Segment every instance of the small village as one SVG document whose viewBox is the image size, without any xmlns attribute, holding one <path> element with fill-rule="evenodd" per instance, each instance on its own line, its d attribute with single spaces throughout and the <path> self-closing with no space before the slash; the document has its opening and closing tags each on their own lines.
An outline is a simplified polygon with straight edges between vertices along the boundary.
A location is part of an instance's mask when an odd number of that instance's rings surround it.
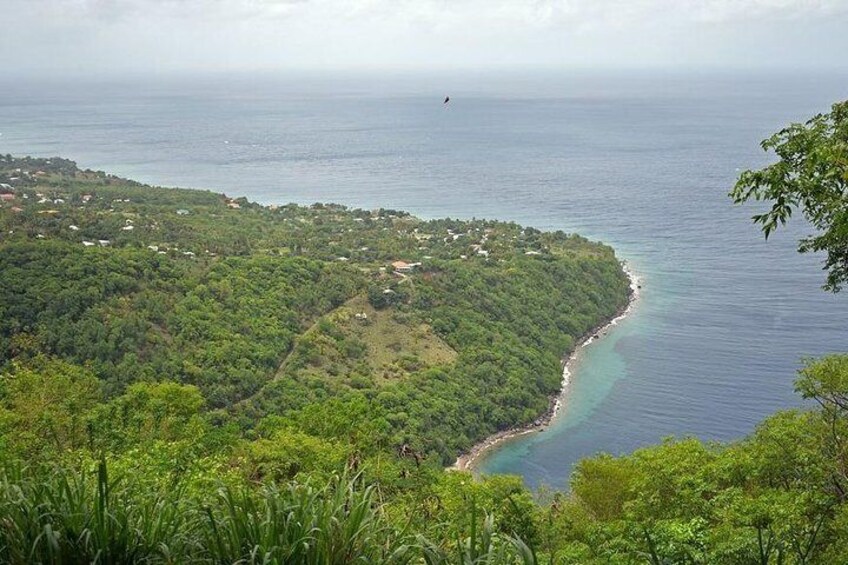
<svg viewBox="0 0 848 565">
<path fill-rule="evenodd" d="M 173 202 L 149 202 L 144 198 L 145 186 L 99 172 L 78 170 L 72 162 L 60 159 L 28 159 L 24 162 L 0 157 L 0 239 L 60 240 L 75 243 L 89 250 L 128 246 L 181 260 L 214 260 L 260 249 L 271 255 L 312 257 L 354 266 L 381 283 L 385 301 L 393 302 L 400 286 L 415 277 L 431 277 L 444 261 L 509 262 L 520 256 L 543 260 L 563 249 L 575 254 L 585 240 L 562 233 L 547 234 L 510 223 L 481 220 L 421 220 L 404 212 L 384 209 L 361 210 L 334 204 L 296 205 L 263 205 L 224 195 L 194 191 L 177 191 Z M 228 235 L 229 214 L 238 214 L 256 225 L 256 232 Z"/>
</svg>

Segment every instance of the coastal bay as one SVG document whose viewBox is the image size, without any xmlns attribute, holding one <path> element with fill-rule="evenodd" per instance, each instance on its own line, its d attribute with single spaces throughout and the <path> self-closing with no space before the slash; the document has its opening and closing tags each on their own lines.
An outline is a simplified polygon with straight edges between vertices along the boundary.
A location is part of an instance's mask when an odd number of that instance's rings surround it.
<svg viewBox="0 0 848 565">
<path fill-rule="evenodd" d="M 264 203 L 333 201 L 368 209 L 382 207 L 408 210 L 425 219 L 491 217 L 554 231 L 576 232 L 612 245 L 646 280 L 638 308 L 606 337 L 586 349 L 575 372 L 561 417 L 544 432 L 526 435 L 487 455 L 480 470 L 519 474 L 530 485 L 566 486 L 575 461 L 599 452 L 621 454 L 673 435 L 728 441 L 744 435 L 773 410 L 800 405 L 791 383 L 802 358 L 844 349 L 848 305 L 839 297 L 820 292 L 820 257 L 796 254 L 796 240 L 806 232 L 798 223 L 764 241 L 749 222 L 751 211 L 729 206 L 727 196 L 739 170 L 766 162 L 758 143 L 779 125 L 808 118 L 844 95 L 845 78 L 837 73 L 680 73 L 548 73 L 379 75 L 198 78 L 190 82 L 167 77 L 150 86 L 122 80 L 89 86 L 34 79 L 35 84 L 16 83 L 0 93 L 4 117 L 2 147 L 7 153 L 74 156 L 80 163 L 151 183 L 218 189 Z M 433 103 L 432 85 L 450 85 L 452 100 L 449 110 Z M 95 91 L 99 113 L 89 112 Z"/>
<path fill-rule="evenodd" d="M 848 564 L 848 352 L 848 115 L 848 0 L 515 0 L 446 2 L 442 0 L 4 0 L 10 20 L 0 35 L 0 479 L 0 563 L 375 565 Z"/>
</svg>

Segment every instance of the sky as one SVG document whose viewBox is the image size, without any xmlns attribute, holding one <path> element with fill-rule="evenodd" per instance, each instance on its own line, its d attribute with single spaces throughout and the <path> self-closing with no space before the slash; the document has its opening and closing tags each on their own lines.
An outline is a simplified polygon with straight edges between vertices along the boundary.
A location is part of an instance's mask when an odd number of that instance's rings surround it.
<svg viewBox="0 0 848 565">
<path fill-rule="evenodd" d="M 848 68 L 848 0 L 79 0 L 0 0 L 0 11 L 6 15 L 0 39 L 0 65 L 7 75 L 37 73 L 92 74 L 231 70 L 543 68 L 739 68 Z"/>
</svg>

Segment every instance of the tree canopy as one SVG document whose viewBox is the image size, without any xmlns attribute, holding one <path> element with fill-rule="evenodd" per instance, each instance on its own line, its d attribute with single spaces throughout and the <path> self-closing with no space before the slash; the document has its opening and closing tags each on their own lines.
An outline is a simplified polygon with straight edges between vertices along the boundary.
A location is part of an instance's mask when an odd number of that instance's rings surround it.
<svg viewBox="0 0 848 565">
<path fill-rule="evenodd" d="M 779 161 L 759 170 L 749 170 L 742 173 L 730 195 L 737 204 L 751 200 L 767 202 L 772 208 L 753 216 L 754 222 L 761 225 L 766 238 L 776 229 L 787 222 L 794 212 L 799 211 L 817 232 L 799 241 L 799 252 L 826 252 L 825 268 L 827 272 L 825 288 L 837 293 L 848 280 L 848 101 L 833 104 L 831 112 L 818 115 L 803 124 L 792 124 L 762 142 L 762 148 L 775 154 Z"/>
</svg>

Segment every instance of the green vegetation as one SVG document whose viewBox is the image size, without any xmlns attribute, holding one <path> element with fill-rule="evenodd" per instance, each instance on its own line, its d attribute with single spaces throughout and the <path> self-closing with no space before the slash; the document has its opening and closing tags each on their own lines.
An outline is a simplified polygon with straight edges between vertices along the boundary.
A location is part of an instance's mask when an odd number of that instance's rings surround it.
<svg viewBox="0 0 848 565">
<path fill-rule="evenodd" d="M 750 437 L 725 445 L 675 439 L 624 457 L 597 456 L 578 464 L 568 493 L 530 493 L 517 477 L 482 477 L 442 469 L 458 452 L 489 433 L 538 418 L 559 384 L 559 358 L 581 336 L 627 304 L 627 281 L 611 250 L 580 238 L 495 222 L 422 221 L 396 211 L 363 211 L 323 205 L 270 208 L 209 193 L 147 187 L 77 167 L 68 161 L 5 158 L 0 181 L 9 185 L 0 212 L 0 563 L 161 563 L 694 564 L 827 564 L 848 562 L 848 354 L 806 361 L 795 387 L 811 408 L 781 412 L 764 421 Z M 802 250 L 829 250 L 830 289 L 845 281 L 841 242 L 845 216 L 844 135 L 839 104 L 833 114 L 785 131 L 764 146 L 778 149 L 782 164 L 742 176 L 733 197 L 775 200 L 773 213 L 756 217 L 768 234 L 799 205 L 824 235 L 803 242 Z"/>
<path fill-rule="evenodd" d="M 237 442 L 230 451 L 220 449 L 225 437 L 198 418 L 201 400 L 195 389 L 181 385 L 133 385 L 117 409 L 103 412 L 86 385 L 93 377 L 59 365 L 40 368 L 58 376 L 62 389 L 78 382 L 81 393 L 61 401 L 51 412 L 21 410 L 22 399 L 38 398 L 47 386 L 37 371 L 20 372 L 5 393 L 4 439 L 12 444 L 43 441 L 52 458 L 41 464 L 34 452 L 26 468 L 5 458 L 0 483 L 0 562 L 25 563 L 107 562 L 400 563 L 844 563 L 848 557 L 848 442 L 848 356 L 839 355 L 806 364 L 796 385 L 800 394 L 817 402 L 818 410 L 780 412 L 763 423 L 751 437 L 731 445 L 705 445 L 693 439 L 672 441 L 619 458 L 604 456 L 583 460 L 574 474 L 571 493 L 541 493 L 537 502 L 516 478 L 494 476 L 475 482 L 468 474 L 413 466 L 387 456 L 360 462 L 354 474 L 344 443 L 285 428 L 263 440 Z M 114 435 L 107 464 L 97 460 L 94 451 L 69 444 L 80 409 L 86 421 L 109 426 Z M 332 412 L 329 422 L 304 421 L 304 428 L 315 434 L 323 424 L 325 432 L 349 416 Z M 369 427 L 359 420 L 357 434 Z M 300 465 L 293 482 L 291 465 Z"/>
<path fill-rule="evenodd" d="M 81 171 L 69 160 L 5 159 L 0 162 L 0 181 L 13 186 L 0 212 L 0 369 L 13 373 L 60 360 L 98 380 L 100 411 L 114 411 L 137 383 L 174 383 L 196 387 L 202 400 L 201 419 L 210 429 L 244 439 L 265 439 L 285 428 L 303 429 L 304 421 L 331 410 L 343 411 L 336 429 L 312 431 L 314 441 L 340 442 L 350 458 L 403 452 L 440 466 L 492 432 L 534 420 L 546 410 L 560 383 L 560 359 L 578 339 L 626 305 L 629 283 L 611 249 L 562 232 L 547 233 L 502 222 L 439 220 L 426 222 L 392 210 L 350 210 L 334 205 L 268 207 L 207 192 L 149 187 L 93 171 Z M 355 405 L 372 428 L 363 444 L 354 444 L 343 417 Z M 74 439 L 90 446 L 105 441 L 94 426 L 83 427 L 89 436 Z M 403 260 L 416 264 L 395 270 L 391 263 Z"/>
<path fill-rule="evenodd" d="M 333 205 L 268 207 L 207 192 L 150 187 L 94 171 L 81 171 L 70 160 L 0 158 L 0 183 L 4 183 L 0 225 L 0 456 L 4 463 L 4 513 L 15 517 L 0 537 L 0 560 L 100 561 L 228 561 L 243 558 L 281 562 L 370 560 L 476 561 L 526 552 L 514 534 L 532 535 L 532 499 L 515 478 L 479 482 L 442 471 L 464 449 L 496 431 L 535 420 L 546 411 L 560 384 L 561 359 L 576 342 L 626 305 L 630 284 L 611 248 L 560 232 L 551 234 L 505 222 L 444 220 L 424 221 L 393 210 L 351 210 Z M 369 511 L 329 538 L 309 521 L 342 524 L 351 517 L 339 514 L 341 492 L 344 512 L 358 504 Z M 311 497 L 321 501 L 291 524 L 266 522 Z M 470 517 L 460 519 L 471 500 L 478 505 Z M 344 535 L 363 535 L 345 546 Z"/>
<path fill-rule="evenodd" d="M 761 224 L 766 237 L 789 219 L 794 211 L 800 210 L 817 233 L 800 241 L 799 252 L 827 252 L 825 268 L 828 272 L 825 288 L 837 292 L 848 280 L 848 101 L 834 104 L 830 113 L 817 115 L 804 124 L 792 124 L 761 143 L 764 151 L 773 151 L 780 160 L 760 170 L 743 172 L 731 195 L 737 204 L 751 200 L 771 202 L 770 210 L 753 216 L 755 223 Z"/>
</svg>

